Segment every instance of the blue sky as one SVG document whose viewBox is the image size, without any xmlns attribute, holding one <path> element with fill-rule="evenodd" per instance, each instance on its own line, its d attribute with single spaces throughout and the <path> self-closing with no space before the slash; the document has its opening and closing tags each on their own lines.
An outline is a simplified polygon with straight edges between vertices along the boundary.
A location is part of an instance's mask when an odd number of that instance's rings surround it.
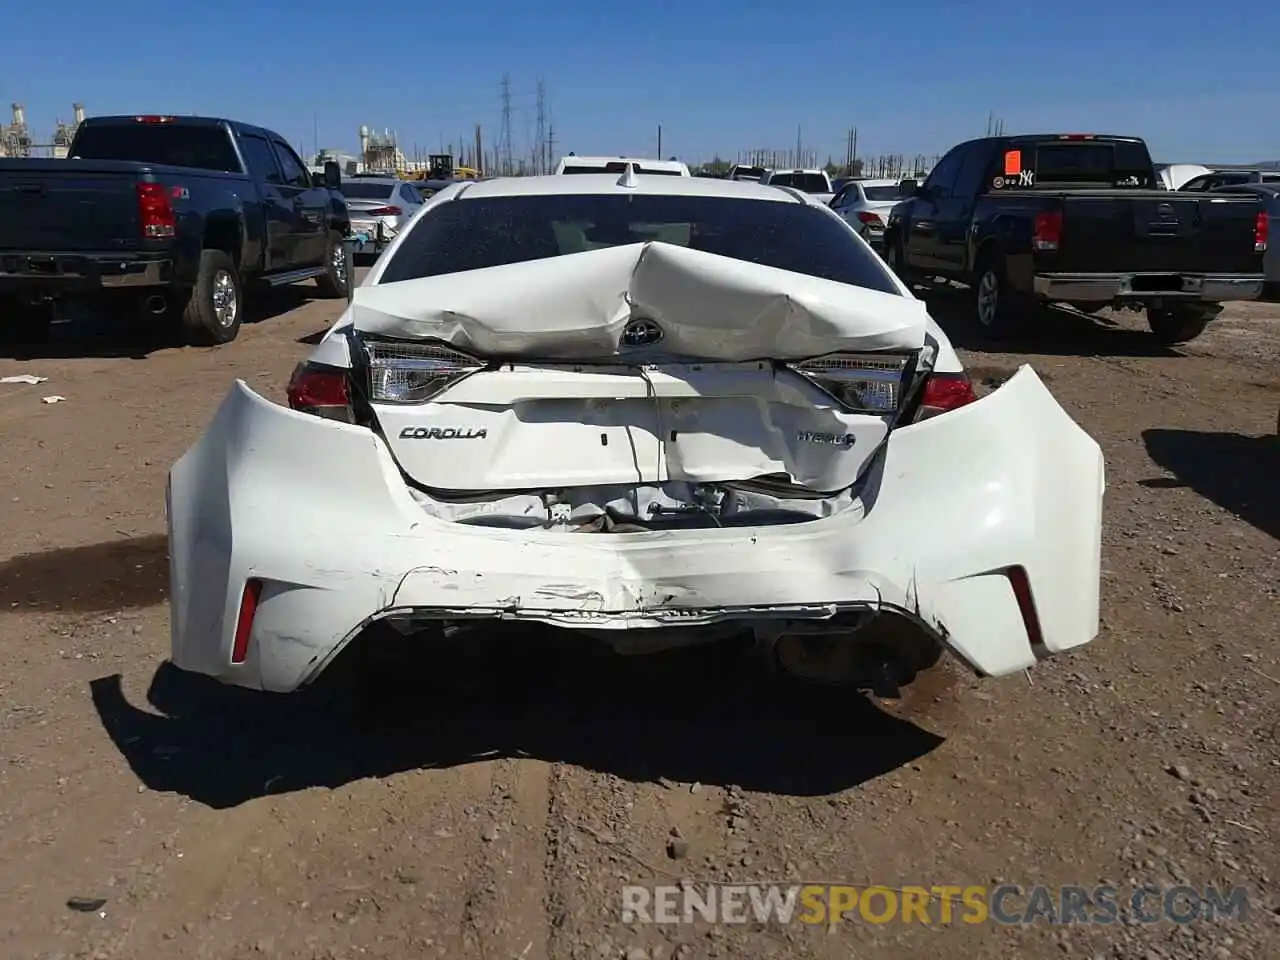
<svg viewBox="0 0 1280 960">
<path fill-rule="evenodd" d="M 1003 118 L 1006 132 L 1092 131 L 1144 135 L 1159 161 L 1251 162 L 1280 157 L 1280 125 L 1275 118 L 1280 7 L 1252 4 L 1242 16 L 1214 20 L 1211 6 L 1179 0 L 1145 4 L 1100 2 L 963 4 L 939 0 L 863 5 L 705 0 L 670 3 L 531 2 L 326 5 L 289 0 L 159 4 L 137 0 L 62 0 L 56 3 L 13 4 L 5 14 L 0 102 L 20 101 L 40 141 L 82 100 L 90 114 L 149 112 L 221 114 L 272 127 L 310 154 L 318 125 L 319 145 L 354 150 L 359 124 L 396 129 L 402 147 L 433 150 L 482 124 L 487 146 L 497 142 L 501 75 L 512 76 L 512 136 L 516 152 L 527 150 L 534 134 L 536 79 L 544 77 L 558 152 L 653 155 L 658 123 L 663 127 L 663 152 L 696 161 L 752 148 L 792 149 L 799 124 L 805 146 L 843 161 L 847 128 L 859 128 L 859 155 L 935 153 L 985 130 L 989 111 Z"/>
</svg>

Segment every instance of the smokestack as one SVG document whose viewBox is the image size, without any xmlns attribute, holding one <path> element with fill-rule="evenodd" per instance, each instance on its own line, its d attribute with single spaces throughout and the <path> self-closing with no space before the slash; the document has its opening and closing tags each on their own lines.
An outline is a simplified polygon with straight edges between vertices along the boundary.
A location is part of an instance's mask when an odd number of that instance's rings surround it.
<svg viewBox="0 0 1280 960">
<path fill-rule="evenodd" d="M 20 127 L 25 126 L 25 112 L 22 104 L 18 103 L 12 103 L 12 120 L 14 125 Z"/>
<path fill-rule="evenodd" d="M 85 112 L 83 104 L 79 103 L 75 103 L 73 106 L 73 121 L 77 126 L 85 121 Z"/>
</svg>

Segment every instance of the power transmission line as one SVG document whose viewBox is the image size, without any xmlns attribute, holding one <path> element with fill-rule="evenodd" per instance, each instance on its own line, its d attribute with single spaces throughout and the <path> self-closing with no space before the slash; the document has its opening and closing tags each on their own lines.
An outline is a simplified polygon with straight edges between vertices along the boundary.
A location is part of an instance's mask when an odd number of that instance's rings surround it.
<svg viewBox="0 0 1280 960">
<path fill-rule="evenodd" d="M 511 91 L 509 74 L 504 73 L 501 83 L 502 109 L 502 117 L 498 149 L 500 169 L 498 173 L 502 176 L 510 176 L 513 168 L 511 133 Z"/>
<path fill-rule="evenodd" d="M 544 80 L 540 77 L 537 81 L 537 104 L 534 172 L 539 175 L 547 173 L 549 166 L 549 160 L 547 144 L 545 88 Z"/>
</svg>

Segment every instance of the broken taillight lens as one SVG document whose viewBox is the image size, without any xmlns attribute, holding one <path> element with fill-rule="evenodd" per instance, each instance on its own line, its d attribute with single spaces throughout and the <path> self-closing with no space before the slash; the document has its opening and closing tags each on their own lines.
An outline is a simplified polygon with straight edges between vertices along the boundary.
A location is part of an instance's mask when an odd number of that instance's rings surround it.
<svg viewBox="0 0 1280 960">
<path fill-rule="evenodd" d="M 286 390 L 289 405 L 291 409 L 329 419 L 352 423 L 354 419 L 350 386 L 350 372 L 346 369 L 305 362 L 296 367 Z"/>
<path fill-rule="evenodd" d="M 474 357 L 437 342 L 371 341 L 364 342 L 370 372 L 370 399 L 375 402 L 398 403 L 420 403 L 431 399 L 453 384 L 485 368 L 486 364 Z"/>
<path fill-rule="evenodd" d="M 833 354 L 791 364 L 792 368 L 834 398 L 846 411 L 879 414 L 888 414 L 897 411 L 902 395 L 902 383 L 909 358 L 902 356 L 851 354 Z"/>
<path fill-rule="evenodd" d="M 977 396 L 967 375 L 960 373 L 931 373 L 926 381 L 919 410 L 914 418 L 916 422 L 962 407 L 977 400 Z"/>
</svg>

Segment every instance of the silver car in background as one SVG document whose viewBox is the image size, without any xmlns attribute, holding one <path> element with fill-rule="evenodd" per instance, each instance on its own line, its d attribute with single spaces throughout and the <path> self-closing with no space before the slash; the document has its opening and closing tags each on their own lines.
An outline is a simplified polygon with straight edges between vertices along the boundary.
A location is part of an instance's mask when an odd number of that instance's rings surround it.
<svg viewBox="0 0 1280 960">
<path fill-rule="evenodd" d="M 850 224 L 874 249 L 881 250 L 888 213 L 897 203 L 906 198 L 901 189 L 899 179 L 858 179 L 846 183 L 830 203 L 831 208 Z"/>
<path fill-rule="evenodd" d="M 378 255 L 408 223 L 424 204 L 424 197 L 415 183 L 391 177 L 356 176 L 342 179 L 341 189 L 350 211 L 351 230 L 355 240 L 355 252 L 357 256 Z"/>
</svg>

